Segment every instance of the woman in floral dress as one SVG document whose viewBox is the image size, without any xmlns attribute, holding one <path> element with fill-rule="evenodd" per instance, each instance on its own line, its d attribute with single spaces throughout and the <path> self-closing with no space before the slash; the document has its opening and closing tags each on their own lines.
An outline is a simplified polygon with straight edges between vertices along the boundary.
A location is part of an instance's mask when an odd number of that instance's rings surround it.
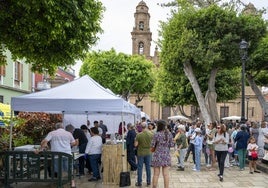
<svg viewBox="0 0 268 188">
<path fill-rule="evenodd" d="M 151 147 L 155 147 L 155 151 L 152 159 L 152 163 L 151 164 L 154 170 L 153 179 L 153 188 L 156 188 L 158 183 L 158 179 L 160 174 L 160 170 L 162 166 L 162 173 L 164 180 L 164 188 L 168 188 L 169 186 L 169 168 L 171 165 L 170 147 L 174 146 L 172 133 L 167 129 L 167 122 L 163 120 L 160 120 L 156 123 L 157 127 L 157 131 L 154 135 L 151 145 Z"/>
</svg>

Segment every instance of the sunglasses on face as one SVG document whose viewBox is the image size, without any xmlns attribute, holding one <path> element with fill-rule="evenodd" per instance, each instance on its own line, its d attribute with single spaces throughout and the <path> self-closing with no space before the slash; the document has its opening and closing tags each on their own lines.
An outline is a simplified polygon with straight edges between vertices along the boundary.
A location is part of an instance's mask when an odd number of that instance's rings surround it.
<svg viewBox="0 0 268 188">
<path fill-rule="evenodd" d="M 220 129 L 220 127 L 217 127 L 217 129 Z"/>
</svg>

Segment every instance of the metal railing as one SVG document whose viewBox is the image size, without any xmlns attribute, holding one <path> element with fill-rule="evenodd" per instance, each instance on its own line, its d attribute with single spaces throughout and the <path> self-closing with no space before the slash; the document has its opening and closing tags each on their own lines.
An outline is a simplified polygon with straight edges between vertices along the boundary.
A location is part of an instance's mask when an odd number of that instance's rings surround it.
<svg viewBox="0 0 268 188">
<path fill-rule="evenodd" d="M 37 154 L 31 151 L 7 151 L 3 152 L 0 152 L 0 181 L 3 181 L 5 188 L 9 188 L 11 183 L 26 182 L 48 182 L 57 184 L 57 187 L 60 188 L 67 183 L 71 183 L 72 178 L 73 166 L 73 156 L 65 153 L 59 152 L 44 151 Z"/>
</svg>

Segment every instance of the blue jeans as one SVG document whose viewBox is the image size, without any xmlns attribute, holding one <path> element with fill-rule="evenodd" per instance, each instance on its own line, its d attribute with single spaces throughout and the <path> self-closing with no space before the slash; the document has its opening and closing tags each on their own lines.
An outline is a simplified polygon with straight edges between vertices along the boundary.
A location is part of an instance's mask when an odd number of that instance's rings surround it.
<svg viewBox="0 0 268 188">
<path fill-rule="evenodd" d="M 99 165 L 99 164 L 101 160 L 101 154 L 91 154 L 93 155 L 89 155 L 89 159 L 93 174 L 93 177 L 96 178 L 100 178 Z"/>
<path fill-rule="evenodd" d="M 196 170 L 200 171 L 201 165 L 201 150 L 195 149 L 195 164 Z"/>
<path fill-rule="evenodd" d="M 62 158 L 62 171 L 67 172 L 68 172 L 68 158 L 64 156 Z M 59 171 L 59 161 L 60 159 L 59 158 L 55 158 L 53 162 L 54 164 L 54 170 L 57 174 Z"/>
<path fill-rule="evenodd" d="M 147 183 L 151 183 L 151 155 L 147 155 L 145 156 L 138 156 L 138 169 L 137 173 L 138 173 L 137 183 L 140 184 L 142 183 L 142 175 L 143 167 L 143 163 L 145 164 L 146 174 L 146 181 Z"/>
</svg>

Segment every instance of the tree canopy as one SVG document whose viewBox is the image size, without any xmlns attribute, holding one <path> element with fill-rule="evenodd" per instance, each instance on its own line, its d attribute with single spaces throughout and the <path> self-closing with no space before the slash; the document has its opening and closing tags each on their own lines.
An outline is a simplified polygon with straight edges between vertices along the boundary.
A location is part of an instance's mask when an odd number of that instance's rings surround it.
<svg viewBox="0 0 268 188">
<path fill-rule="evenodd" d="M 216 101 L 230 98 L 226 96 L 217 98 L 219 93 L 223 89 L 222 94 L 226 90 L 223 83 L 217 81 L 217 76 L 218 78 L 224 69 L 231 70 L 237 67 L 241 67 L 241 61 L 239 53 L 239 44 L 242 39 L 247 40 L 254 48 L 265 34 L 266 30 L 265 22 L 259 14 L 239 14 L 229 7 L 225 8 L 219 6 L 215 4 L 203 7 L 196 7 L 186 3 L 181 6 L 176 14 L 175 12 L 167 23 L 163 24 L 162 31 L 163 40 L 160 42 L 162 47 L 161 60 L 161 64 L 162 68 L 169 73 L 177 76 L 183 74 L 187 77 L 192 88 L 206 124 L 219 119 L 217 112 Z M 179 83 L 181 88 L 190 85 L 188 84 Z M 227 82 L 230 88 L 235 85 Z M 219 83 L 223 84 L 221 89 Z"/>
<path fill-rule="evenodd" d="M 113 48 L 109 51 L 101 51 L 97 52 L 95 51 L 88 53 L 82 64 L 80 71 L 80 76 L 87 74 L 98 82 L 105 87 L 111 89 L 115 93 L 120 95 L 127 100 L 130 94 L 143 94 L 150 93 L 153 87 L 154 83 L 153 66 L 152 62 L 145 59 L 145 57 L 138 55 L 133 55 L 133 56 L 122 53 L 117 53 Z"/>
<path fill-rule="evenodd" d="M 53 73 L 58 66 L 65 66 L 74 64 L 76 60 L 82 58 L 89 49 L 90 46 L 95 44 L 98 38 L 97 34 L 102 31 L 100 24 L 104 9 L 101 2 L 97 0 L 87 0 L 59 1 L 55 0 L 37 1 L 29 1 L 18 0 L 14 1 L 0 1 L 0 53 L 7 49 L 11 51 L 14 59 L 20 59 L 25 58 L 27 63 L 32 63 L 32 70 L 41 72 L 45 69 L 47 69 L 49 73 Z"/>
</svg>

